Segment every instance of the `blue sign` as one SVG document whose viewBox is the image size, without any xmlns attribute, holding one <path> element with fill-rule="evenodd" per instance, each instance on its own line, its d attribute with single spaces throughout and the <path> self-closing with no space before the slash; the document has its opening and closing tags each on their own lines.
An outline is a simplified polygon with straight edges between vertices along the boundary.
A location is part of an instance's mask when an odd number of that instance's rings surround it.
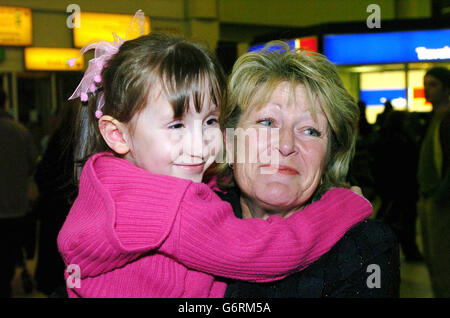
<svg viewBox="0 0 450 318">
<path fill-rule="evenodd" d="M 382 89 L 378 90 L 360 90 L 360 95 L 359 99 L 367 104 L 367 106 L 379 105 L 383 105 L 387 101 L 392 101 L 396 99 L 402 99 L 406 100 L 407 96 L 406 95 L 406 89 Z"/>
<path fill-rule="evenodd" d="M 414 31 L 402 32 L 355 34 L 329 35 L 324 36 L 324 55 L 336 65 L 365 64 L 392 63 L 417 62 L 425 62 L 441 60 L 450 60 L 450 29 L 443 30 Z"/>
</svg>

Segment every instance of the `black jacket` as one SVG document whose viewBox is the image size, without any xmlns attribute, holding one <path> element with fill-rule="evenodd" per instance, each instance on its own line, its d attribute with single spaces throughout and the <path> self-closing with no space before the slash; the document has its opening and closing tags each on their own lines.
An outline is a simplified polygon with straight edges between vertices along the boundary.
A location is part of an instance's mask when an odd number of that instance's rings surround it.
<svg viewBox="0 0 450 318">
<path fill-rule="evenodd" d="M 399 297 L 400 274 L 399 247 L 395 235 L 387 225 L 377 220 L 366 220 L 351 228 L 338 243 L 327 253 L 318 260 L 302 271 L 291 275 L 282 280 L 268 283 L 254 283 L 239 281 L 227 281 L 228 285 L 225 296 L 227 298 L 320 298 L 324 297 L 341 298 L 394 298 Z M 231 203 L 237 217 L 242 218 L 242 213 L 238 192 L 232 190 L 226 194 L 218 194 L 222 199 Z"/>
</svg>

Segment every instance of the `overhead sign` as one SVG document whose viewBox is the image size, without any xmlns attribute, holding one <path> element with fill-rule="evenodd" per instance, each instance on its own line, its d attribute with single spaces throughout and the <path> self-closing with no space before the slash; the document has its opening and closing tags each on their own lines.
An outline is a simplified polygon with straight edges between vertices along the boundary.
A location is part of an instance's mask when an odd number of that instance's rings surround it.
<svg viewBox="0 0 450 318">
<path fill-rule="evenodd" d="M 304 37 L 291 40 L 287 41 L 285 41 L 289 46 L 291 50 L 302 48 L 308 50 L 315 52 L 317 52 L 317 37 L 313 36 L 311 37 Z M 267 43 L 263 43 L 265 44 L 260 44 L 252 46 L 249 48 L 249 52 L 258 51 L 259 51 L 264 48 Z M 269 51 L 272 51 L 283 48 L 280 46 L 274 46 L 269 49 Z"/>
<path fill-rule="evenodd" d="M 120 38 L 129 40 L 136 38 L 140 35 L 138 30 L 129 29 L 134 15 L 112 14 L 101 13 L 81 12 L 80 15 L 79 27 L 75 26 L 73 29 L 74 42 L 74 46 L 81 48 L 93 42 L 96 42 L 101 40 L 114 41 L 113 33 L 117 34 Z M 144 30 L 144 34 L 150 33 L 150 18 L 145 16 Z M 129 31 L 127 35 L 127 30 Z"/>
<path fill-rule="evenodd" d="M 396 63 L 434 61 L 450 59 L 450 29 L 444 29 L 440 30 L 415 31 L 380 33 L 356 34 L 326 35 L 324 38 L 324 53 L 334 64 L 341 65 L 364 64 Z"/>
<path fill-rule="evenodd" d="M 317 37 L 313 36 L 314 37 L 304 37 L 296 39 L 296 48 L 302 48 L 306 49 L 310 51 L 317 52 L 318 50 L 317 41 Z"/>
<path fill-rule="evenodd" d="M 30 9 L 26 8 L 12 7 L 4 6 L 0 6 L 0 46 L 23 46 L 32 45 L 32 14 Z"/>
<path fill-rule="evenodd" d="M 25 59 L 25 68 L 28 70 L 41 70 L 64 71 L 79 71 L 84 69 L 84 60 L 80 53 L 80 49 L 60 48 L 25 47 L 24 51 Z M 70 59 L 74 59 L 74 63 L 68 63 Z"/>
<path fill-rule="evenodd" d="M 382 105 L 387 101 L 391 101 L 392 105 L 400 107 L 406 106 L 406 89 L 374 89 L 372 90 L 360 90 L 360 95 L 359 99 L 365 102 L 367 106 Z"/>
</svg>

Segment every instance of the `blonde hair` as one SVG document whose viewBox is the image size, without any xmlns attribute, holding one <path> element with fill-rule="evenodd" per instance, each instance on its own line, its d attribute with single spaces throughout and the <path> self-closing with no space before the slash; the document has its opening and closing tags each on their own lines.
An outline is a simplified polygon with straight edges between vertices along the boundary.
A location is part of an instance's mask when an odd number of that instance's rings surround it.
<svg viewBox="0 0 450 318">
<path fill-rule="evenodd" d="M 228 102 L 221 114 L 220 121 L 222 129 L 231 128 L 236 128 L 242 114 L 256 110 L 266 104 L 277 86 L 282 82 L 289 82 L 293 93 L 297 85 L 303 84 L 310 99 L 313 117 L 318 103 L 327 117 L 329 140 L 326 161 L 321 183 L 313 196 L 313 200 L 317 199 L 329 188 L 340 186 L 348 187 L 346 178 L 350 162 L 353 157 L 357 134 L 357 125 L 359 118 L 359 109 L 353 98 L 345 89 L 334 65 L 324 56 L 318 53 L 301 50 L 291 50 L 285 42 L 279 41 L 272 41 L 266 45 L 263 51 L 246 53 L 238 59 L 234 66 L 228 82 Z M 227 164 L 221 164 L 217 171 L 219 175 L 219 184 L 223 189 L 234 185 L 233 181 L 226 178 L 231 172 Z"/>
</svg>

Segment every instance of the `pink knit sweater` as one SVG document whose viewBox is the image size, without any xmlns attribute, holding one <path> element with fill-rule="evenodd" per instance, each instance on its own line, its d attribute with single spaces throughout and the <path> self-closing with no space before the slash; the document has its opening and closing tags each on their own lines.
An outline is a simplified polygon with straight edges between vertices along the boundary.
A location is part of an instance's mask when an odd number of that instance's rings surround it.
<svg viewBox="0 0 450 318">
<path fill-rule="evenodd" d="M 58 236 L 58 246 L 66 265 L 75 264 L 80 268 L 80 284 L 68 289 L 69 297 L 223 297 L 226 286 L 218 277 L 226 277 L 257 282 L 265 282 L 280 279 L 295 271 L 302 270 L 329 250 L 352 226 L 368 217 L 373 209 L 367 200 L 347 189 L 336 188 L 327 192 L 320 201 L 316 202 L 287 218 L 273 216 L 266 220 L 256 219 L 241 220 L 235 217 L 229 204 L 222 201 L 207 185 L 173 177 L 151 174 L 122 159 L 116 158 L 109 154 L 102 153 L 94 156 L 85 164 L 80 182 L 79 194 Z"/>
</svg>

